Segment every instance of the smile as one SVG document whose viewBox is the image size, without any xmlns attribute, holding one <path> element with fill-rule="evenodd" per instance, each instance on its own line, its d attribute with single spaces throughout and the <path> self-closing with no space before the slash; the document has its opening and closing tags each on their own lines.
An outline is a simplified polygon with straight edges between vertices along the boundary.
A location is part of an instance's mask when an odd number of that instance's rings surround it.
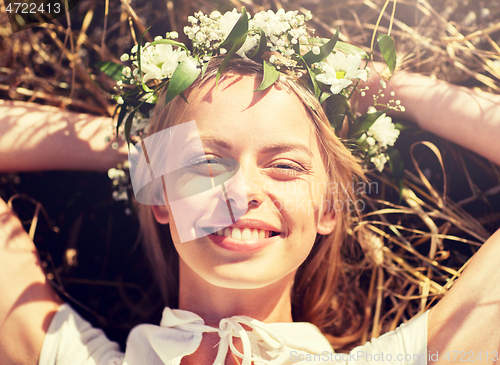
<svg viewBox="0 0 500 365">
<path fill-rule="evenodd" d="M 243 241 L 247 241 L 260 239 L 273 237 L 280 234 L 279 232 L 261 229 L 247 228 L 240 228 L 236 227 L 232 228 L 228 227 L 214 232 L 213 235 L 229 237 L 235 240 Z"/>
<path fill-rule="evenodd" d="M 246 227 L 240 224 L 240 227 L 227 227 L 223 228 L 215 227 L 202 228 L 209 233 L 208 237 L 214 244 L 228 251 L 251 253 L 260 251 L 280 239 L 281 232 L 269 229 L 262 229 L 267 227 L 254 227 Z"/>
</svg>

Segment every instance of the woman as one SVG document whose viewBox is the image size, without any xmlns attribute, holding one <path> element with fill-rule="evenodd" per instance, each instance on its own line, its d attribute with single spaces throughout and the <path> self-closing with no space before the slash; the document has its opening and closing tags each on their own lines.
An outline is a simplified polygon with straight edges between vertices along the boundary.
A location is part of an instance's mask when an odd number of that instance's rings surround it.
<svg viewBox="0 0 500 365">
<path fill-rule="evenodd" d="M 247 212 L 224 233 L 226 239 L 212 233 L 188 242 L 181 242 L 171 202 L 144 208 L 142 215 L 143 226 L 151 223 L 151 213 L 159 224 L 168 224 L 174 245 L 179 257 L 178 307 L 187 312 L 165 312 L 161 327 L 141 325 L 130 334 L 124 363 L 179 363 L 186 364 L 237 363 L 238 352 L 243 352 L 243 362 L 275 359 L 276 363 L 308 362 L 306 355 L 332 350 L 315 327 L 300 324 L 265 326 L 247 317 L 270 323 L 309 319 L 328 334 L 329 316 L 335 316 L 335 304 L 327 305 L 339 274 L 338 252 L 349 219 L 345 211 L 334 209 L 336 201 L 349 200 L 348 196 L 328 196 L 327 183 L 348 182 L 361 172 L 354 159 L 333 134 L 314 97 L 292 82 L 279 82 L 265 91 L 253 93 L 263 76 L 246 64 L 233 63 L 226 71 L 219 85 L 215 87 L 215 70 L 200 84 L 195 84 L 186 94 L 189 104 L 177 98 L 166 109 L 159 104 L 151 133 L 194 120 L 207 158 L 192 161 L 191 166 L 206 175 L 206 164 L 215 169 L 221 158 L 237 160 L 245 179 Z M 36 257 L 32 245 L 8 209 L 3 205 L 3 231 L 0 260 L 5 272 L 14 272 L 19 284 L 13 288 L 12 281 L 0 283 L 6 294 L 0 301 L 3 324 L 0 357 L 4 363 L 36 363 L 44 340 L 40 363 L 109 363 L 121 361 L 116 347 L 83 322 L 66 306 L 53 316 L 60 303 L 46 283 L 41 270 L 32 264 L 20 265 Z M 410 346 L 425 357 L 426 351 L 420 346 L 427 334 L 428 351 L 433 354 L 449 351 L 469 351 L 476 356 L 489 350 L 489 359 L 480 359 L 484 363 L 496 362 L 491 352 L 497 350 L 500 335 L 495 333 L 499 294 L 494 289 L 485 293 L 477 283 L 493 286 L 500 274 L 492 258 L 499 252 L 497 232 L 483 247 L 464 274 L 443 301 L 430 311 L 427 330 L 425 315 L 404 329 L 357 351 L 379 354 L 385 350 L 396 354 L 415 354 Z M 259 354 L 243 333 L 249 327 L 269 346 Z M 245 243 L 242 231 L 248 229 L 263 231 L 265 238 Z M 209 326 L 236 329 L 218 332 L 202 325 L 200 318 Z M 242 343 L 227 338 L 228 332 L 241 335 Z M 316 362 L 334 363 L 336 359 L 315 357 Z M 244 315 L 236 320 L 241 326 L 224 319 Z M 151 244 L 151 251 L 161 249 L 155 240 Z M 158 234 L 153 228 L 145 231 L 146 236 Z M 435 356 L 430 361 L 449 361 Z M 312 343 L 303 344 L 305 338 L 313 338 Z M 161 271 L 161 260 L 157 260 L 157 271 Z M 365 356 L 350 361 L 367 361 Z M 286 346 L 285 356 L 278 350 Z M 176 257 L 172 249 L 168 257 Z"/>
</svg>

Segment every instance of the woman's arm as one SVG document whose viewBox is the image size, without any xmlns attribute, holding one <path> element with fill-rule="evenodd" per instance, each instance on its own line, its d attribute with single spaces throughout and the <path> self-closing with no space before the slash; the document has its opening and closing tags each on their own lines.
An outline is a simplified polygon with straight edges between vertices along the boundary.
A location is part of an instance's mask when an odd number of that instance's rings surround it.
<svg viewBox="0 0 500 365">
<path fill-rule="evenodd" d="M 93 115 L 70 112 L 58 108 L 31 103 L 0 100 L 0 172 L 15 171 L 56 170 L 68 169 L 77 170 L 106 170 L 127 159 L 127 149 L 123 143 L 118 151 L 109 147 L 111 143 L 105 141 L 106 137 L 111 136 L 111 119 L 106 117 L 98 117 Z"/>
<path fill-rule="evenodd" d="M 43 341 L 51 320 L 61 302 L 45 278 L 35 246 L 26 233 L 18 219 L 7 206 L 4 201 L 0 198 L 0 364 L 5 365 L 33 365 L 37 364 Z"/>
<path fill-rule="evenodd" d="M 392 114 L 417 122 L 420 127 L 469 149 L 500 165 L 500 102 L 500 95 L 493 94 L 458 86 L 418 74 L 399 71 L 387 82 L 387 87 L 384 91 L 385 97 L 380 99 L 381 103 L 393 99 L 400 100 L 406 111 Z M 380 87 L 380 77 L 372 70 L 369 81 L 370 93 L 358 99 L 360 103 L 360 111 L 365 111 L 372 102 L 371 93 L 376 92 Z M 376 69 L 380 69 L 380 65 L 376 65 Z M 396 93 L 392 98 L 391 92 Z"/>
<path fill-rule="evenodd" d="M 487 364 L 499 363 L 500 357 L 500 265 L 498 264 L 500 256 L 500 229 L 490 237 L 473 257 L 471 261 L 461 276 L 441 301 L 430 311 L 428 321 L 428 351 L 432 354 L 439 354 L 433 358 L 440 360 L 436 362 L 430 360 L 429 364 L 435 363 L 439 364 L 460 363 L 459 359 L 473 359 L 474 363 Z M 449 360 L 444 358 L 448 352 Z M 452 351 L 460 351 L 455 359 L 457 353 Z M 466 356 L 462 357 L 465 351 Z"/>
</svg>

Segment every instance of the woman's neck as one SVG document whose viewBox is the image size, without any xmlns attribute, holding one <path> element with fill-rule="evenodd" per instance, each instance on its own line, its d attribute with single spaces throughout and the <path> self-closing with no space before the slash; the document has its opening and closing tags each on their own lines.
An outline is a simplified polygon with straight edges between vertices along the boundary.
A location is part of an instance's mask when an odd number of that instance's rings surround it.
<svg viewBox="0 0 500 365">
<path fill-rule="evenodd" d="M 291 292 L 295 271 L 280 280 L 262 288 L 254 289 L 231 289 L 219 287 L 209 283 L 192 272 L 186 275 L 184 271 L 185 267 L 181 264 L 179 287 L 179 309 L 191 311 L 202 317 L 208 326 L 218 327 L 221 319 L 239 315 L 247 316 L 266 323 L 279 322 L 292 322 L 291 307 Z"/>
</svg>

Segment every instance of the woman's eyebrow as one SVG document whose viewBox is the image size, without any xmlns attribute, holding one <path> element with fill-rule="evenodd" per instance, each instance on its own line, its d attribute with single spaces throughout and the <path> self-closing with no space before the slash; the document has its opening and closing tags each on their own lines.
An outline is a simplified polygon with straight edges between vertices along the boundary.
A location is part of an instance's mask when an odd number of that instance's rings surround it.
<svg viewBox="0 0 500 365">
<path fill-rule="evenodd" d="M 313 157 L 313 153 L 306 145 L 299 143 L 278 143 L 270 145 L 263 148 L 261 152 L 265 154 L 269 154 L 274 153 L 274 154 L 298 150 L 299 151 L 307 154 L 311 158 Z M 232 149 L 232 144 L 227 141 L 216 136 L 210 135 L 200 135 L 201 141 L 205 144 L 209 144 L 216 145 L 228 150 Z"/>
<path fill-rule="evenodd" d="M 230 150 L 232 147 L 231 143 L 227 141 L 216 136 L 210 135 L 200 135 L 200 138 L 203 144 L 207 144 L 216 145 L 225 149 Z"/>
<path fill-rule="evenodd" d="M 306 153 L 310 158 L 314 157 L 311 151 L 306 145 L 298 143 L 277 143 L 263 148 L 262 152 L 266 154 L 273 153 L 277 154 L 278 153 L 288 152 L 291 151 L 295 151 L 297 150 Z"/>
</svg>

